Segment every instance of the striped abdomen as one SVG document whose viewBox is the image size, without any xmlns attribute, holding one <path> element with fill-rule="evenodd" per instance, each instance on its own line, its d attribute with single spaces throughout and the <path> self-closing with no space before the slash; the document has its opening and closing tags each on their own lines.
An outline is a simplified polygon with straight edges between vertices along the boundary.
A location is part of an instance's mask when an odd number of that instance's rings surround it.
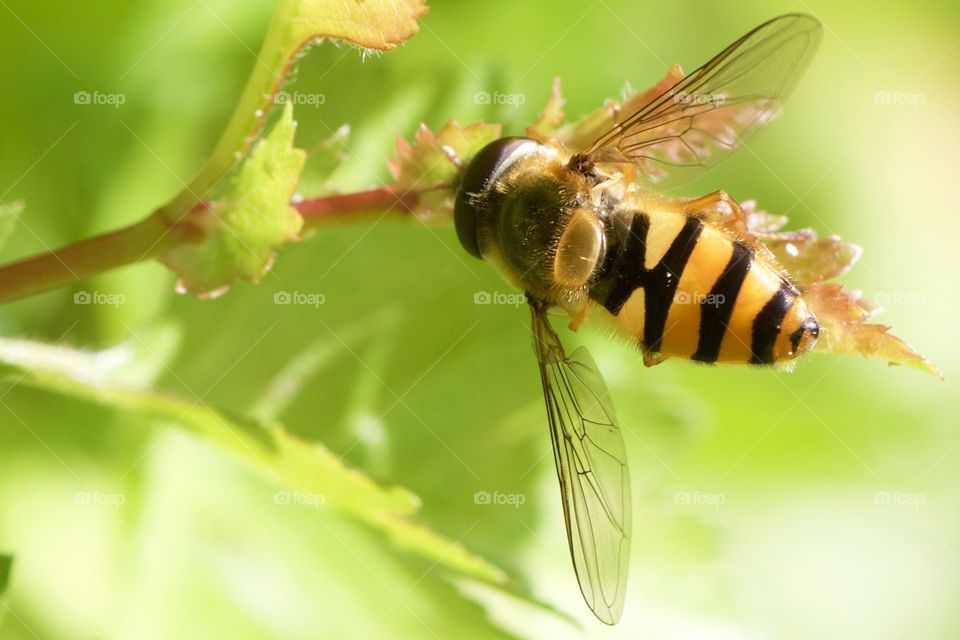
<svg viewBox="0 0 960 640">
<path fill-rule="evenodd" d="M 669 212 L 630 213 L 619 217 L 613 234 L 610 261 L 602 278 L 591 288 L 590 296 L 613 315 L 621 329 L 638 339 L 647 352 L 708 362 L 731 362 L 769 364 L 789 359 L 812 347 L 820 330 L 816 320 L 807 310 L 799 291 L 746 245 L 730 238 L 727 234 L 693 216 Z"/>
</svg>

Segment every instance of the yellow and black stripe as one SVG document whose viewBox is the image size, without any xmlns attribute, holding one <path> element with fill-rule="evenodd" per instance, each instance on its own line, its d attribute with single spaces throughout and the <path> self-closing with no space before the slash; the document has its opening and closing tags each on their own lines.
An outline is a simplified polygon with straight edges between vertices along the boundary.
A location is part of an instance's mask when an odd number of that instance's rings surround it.
<svg viewBox="0 0 960 640">
<path fill-rule="evenodd" d="M 620 327 L 638 339 L 646 352 L 689 358 L 701 362 L 745 362 L 753 364 L 770 364 L 793 357 L 812 341 L 803 339 L 808 333 L 814 341 L 819 328 L 800 298 L 800 292 L 749 247 L 695 216 L 663 212 L 651 213 L 637 212 L 616 218 L 608 237 L 608 258 L 589 294 L 615 317 Z"/>
<path fill-rule="evenodd" d="M 776 359 L 774 347 L 781 330 L 782 324 L 798 296 L 797 291 L 784 281 L 781 281 L 781 286 L 773 296 L 763 307 L 753 322 L 752 331 L 752 349 L 751 364 L 772 364 Z"/>
<path fill-rule="evenodd" d="M 709 296 L 718 303 L 702 306 L 702 315 L 697 350 L 692 356 L 693 360 L 708 363 L 716 362 L 719 357 L 721 344 L 732 314 L 738 294 L 751 268 L 753 252 L 740 242 L 735 242 L 729 262 L 711 289 Z"/>
</svg>

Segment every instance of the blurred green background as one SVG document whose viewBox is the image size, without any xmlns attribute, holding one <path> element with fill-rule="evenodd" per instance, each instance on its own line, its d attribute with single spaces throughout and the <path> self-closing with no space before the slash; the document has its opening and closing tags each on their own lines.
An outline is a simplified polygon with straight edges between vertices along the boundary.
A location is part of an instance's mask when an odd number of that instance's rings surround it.
<svg viewBox="0 0 960 640">
<path fill-rule="evenodd" d="M 177 421 L 7 379 L 0 386 L 0 553 L 15 556 L 10 590 L 0 607 L 1 638 L 671 638 L 952 638 L 960 635 L 960 399 L 957 278 L 960 212 L 955 191 L 960 149 L 960 6 L 940 0 L 854 4 L 811 2 L 510 2 L 434 2 L 416 37 L 393 53 L 364 58 L 353 48 L 323 43 L 300 61 L 285 90 L 324 95 L 323 104 L 297 107 L 299 147 L 313 148 L 345 122 L 352 127 L 347 160 L 328 178 L 309 166 L 303 194 L 371 188 L 389 179 L 385 163 L 397 134 L 409 138 L 419 123 L 501 121 L 514 134 L 539 113 L 555 75 L 562 76 L 570 117 L 596 107 L 629 83 L 649 87 L 673 61 L 690 71 L 760 21 L 791 10 L 813 13 L 826 25 L 823 46 L 784 114 L 740 154 L 681 192 L 693 196 L 721 188 L 825 234 L 836 233 L 865 247 L 864 257 L 843 282 L 886 304 L 882 320 L 941 367 L 947 382 L 875 361 L 811 355 L 792 374 L 671 362 L 645 370 L 636 352 L 586 331 L 567 340 L 590 345 L 611 386 L 630 454 L 635 516 L 631 574 L 623 620 L 611 630 L 594 620 L 580 598 L 568 556 L 538 381 L 522 306 L 474 304 L 477 292 L 511 292 L 492 269 L 462 252 L 451 228 L 381 221 L 321 231 L 279 253 L 274 269 L 259 285 L 239 284 L 220 299 L 204 301 L 174 294 L 174 277 L 157 264 L 141 264 L 0 308 L 0 335 L 65 346 L 43 357 L 72 364 L 80 384 L 110 380 L 285 425 L 382 484 L 408 487 L 424 501 L 416 521 L 476 552 L 508 573 L 517 598 L 392 545 L 385 536 L 334 509 L 276 503 L 275 486 L 219 447 L 185 433 Z M 0 5 L 0 202 L 24 201 L 26 208 L 0 255 L 5 262 L 131 223 L 179 192 L 211 149 L 254 63 L 273 4 L 201 0 L 55 2 L 2 1 Z M 125 95 L 121 107 L 74 104 L 77 91 Z M 320 306 L 273 304 L 278 291 L 323 295 Z M 480 491 L 522 496 L 520 506 L 476 504 Z M 479 91 L 519 95 L 519 105 L 478 105 Z M 82 292 L 121 296 L 122 304 L 75 304 Z M 18 344 L 0 344 L 5 362 L 17 361 Z"/>
</svg>

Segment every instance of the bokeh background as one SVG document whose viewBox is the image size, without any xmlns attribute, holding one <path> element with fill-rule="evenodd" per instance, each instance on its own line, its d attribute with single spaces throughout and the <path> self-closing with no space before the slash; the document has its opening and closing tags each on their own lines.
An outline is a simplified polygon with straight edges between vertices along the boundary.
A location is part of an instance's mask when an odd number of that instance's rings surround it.
<svg viewBox="0 0 960 640">
<path fill-rule="evenodd" d="M 216 301 L 177 296 L 172 275 L 156 263 L 141 264 L 0 308 L 3 361 L 15 361 L 25 339 L 61 346 L 40 355 L 69 366 L 83 385 L 105 378 L 242 415 L 280 422 L 291 432 L 322 444 L 376 482 L 410 488 L 424 503 L 415 520 L 487 559 L 509 575 L 512 595 L 419 557 L 336 509 L 275 503 L 275 486 L 214 443 L 191 436 L 173 420 L 6 379 L 0 386 L 0 553 L 15 556 L 10 590 L 0 606 L 1 638 L 663 638 L 953 638 L 960 634 L 960 344 L 957 331 L 960 212 L 956 178 L 960 159 L 960 5 L 940 0 L 880 1 L 870 4 L 810 1 L 526 2 L 434 2 L 416 37 L 393 53 L 364 58 L 355 49 L 323 43 L 303 58 L 285 89 L 324 96 L 323 104 L 297 106 L 299 147 L 314 148 L 345 122 L 352 128 L 346 161 L 331 175 L 303 182 L 304 195 L 383 185 L 395 135 L 410 137 L 419 123 L 498 121 L 516 133 L 539 112 L 555 75 L 561 76 L 572 117 L 617 96 L 625 81 L 644 89 L 674 61 L 691 70 L 753 26 L 781 12 L 810 11 L 825 24 L 824 45 L 782 116 L 741 153 L 681 192 L 695 196 L 720 188 L 824 234 L 837 233 L 864 246 L 863 259 L 843 281 L 887 307 L 881 319 L 945 370 L 947 382 L 875 361 L 812 355 L 792 373 L 694 366 L 676 361 L 645 370 L 635 352 L 585 331 L 566 340 L 589 345 L 609 380 L 630 454 L 635 516 L 630 583 L 623 620 L 612 630 L 595 621 L 583 604 L 570 566 L 525 309 L 511 304 L 475 304 L 477 293 L 513 293 L 491 268 L 461 251 L 451 227 L 378 220 L 321 231 L 279 253 L 274 269 L 259 285 L 240 284 Z M 211 148 L 254 63 L 273 5 L 209 0 L 55 2 L 4 0 L 0 4 L 0 202 L 23 201 L 27 207 L 0 254 L 5 262 L 133 222 L 181 190 Z M 77 90 L 124 95 L 120 106 L 74 104 Z M 277 305 L 278 291 L 323 295 L 323 305 Z M 75 294 L 121 295 L 122 304 L 76 304 Z M 511 496 L 513 504 L 477 504 L 477 491 Z M 502 104 L 479 104 L 477 91 L 514 96 Z"/>
</svg>

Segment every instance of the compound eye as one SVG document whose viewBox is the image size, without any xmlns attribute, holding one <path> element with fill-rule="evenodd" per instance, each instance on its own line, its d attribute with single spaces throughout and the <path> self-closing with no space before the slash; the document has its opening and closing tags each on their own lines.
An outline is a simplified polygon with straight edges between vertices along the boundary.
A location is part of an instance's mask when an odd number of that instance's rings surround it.
<svg viewBox="0 0 960 640">
<path fill-rule="evenodd" d="M 455 203 L 454 216 L 456 232 L 461 244 L 467 252 L 478 258 L 482 257 L 479 242 L 479 226 L 483 220 L 490 180 L 496 174 L 499 167 L 520 145 L 533 141 L 527 138 L 509 137 L 497 140 L 482 148 L 470 162 L 464 173 Z"/>
</svg>

